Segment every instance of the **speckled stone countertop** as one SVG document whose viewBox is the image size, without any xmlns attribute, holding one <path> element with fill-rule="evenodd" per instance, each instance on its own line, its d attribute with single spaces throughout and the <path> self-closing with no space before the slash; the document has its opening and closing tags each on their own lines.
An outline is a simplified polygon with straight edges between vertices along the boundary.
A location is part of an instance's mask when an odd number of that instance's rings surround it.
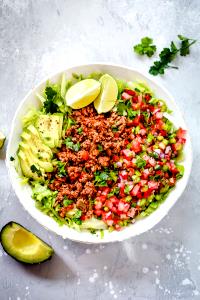
<svg viewBox="0 0 200 300">
<path fill-rule="evenodd" d="M 128 299 L 149 300 L 200 299 L 200 186 L 199 182 L 200 170 L 200 102 L 199 98 L 200 72 L 200 52 L 198 43 L 193 48 L 190 56 L 176 60 L 179 70 L 169 70 L 165 76 L 157 78 L 171 91 L 184 114 L 192 136 L 194 160 L 190 181 L 184 193 L 169 215 L 152 230 L 135 238 L 119 243 L 103 245 L 84 245 L 60 238 L 44 229 L 24 211 L 11 187 L 4 161 L 6 146 L 0 153 L 0 227 L 10 220 L 14 220 L 26 226 L 54 247 L 56 253 L 51 261 L 37 266 L 24 266 L 13 260 L 0 248 L 0 300 L 42 300 L 87 299 L 104 300 L 117 299 L 121 300 Z M 11 121 L 18 104 L 28 91 L 44 77 L 73 64 L 101 61 L 118 63 L 137 68 L 146 72 L 153 59 L 139 58 L 132 52 L 132 47 L 142 37 L 147 35 L 153 37 L 160 50 L 176 37 L 178 33 L 200 40 L 200 0 L 153 0 L 120 0 L 116 1 L 96 0 L 51 0 L 0 0 L 0 130 L 9 135 Z"/>
</svg>

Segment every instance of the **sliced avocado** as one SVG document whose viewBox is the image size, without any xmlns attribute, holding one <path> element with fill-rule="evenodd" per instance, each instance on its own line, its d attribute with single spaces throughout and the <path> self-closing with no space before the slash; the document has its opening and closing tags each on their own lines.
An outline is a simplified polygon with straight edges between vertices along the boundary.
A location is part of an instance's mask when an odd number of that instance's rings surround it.
<svg viewBox="0 0 200 300">
<path fill-rule="evenodd" d="M 30 141 L 30 144 L 25 142 L 20 142 L 19 144 L 19 148 L 23 150 L 24 148 L 24 150 L 30 148 L 31 148 L 31 150 L 34 156 L 35 156 L 39 159 L 43 160 L 44 161 L 51 161 L 51 157 L 49 153 L 44 151 L 42 148 L 38 148 L 35 144 Z"/>
<path fill-rule="evenodd" d="M 18 156 L 22 172 L 25 177 L 31 178 L 37 181 L 43 181 L 43 177 L 38 175 L 36 172 L 32 172 L 30 163 L 29 162 L 27 159 L 27 158 L 23 151 L 20 150 L 18 153 Z"/>
<path fill-rule="evenodd" d="M 0 132 L 0 149 L 2 149 L 4 145 L 4 143 L 6 139 L 7 138 L 3 135 L 4 134 Z"/>
<path fill-rule="evenodd" d="M 36 123 L 36 127 L 38 130 L 45 144 L 51 148 L 55 148 L 59 146 L 60 146 L 61 132 L 61 130 L 63 122 L 63 115 L 61 118 L 61 114 L 57 115 L 58 114 L 50 115 L 46 115 L 42 114 L 44 115 L 40 115 Z"/>
<path fill-rule="evenodd" d="M 33 165 L 37 165 L 40 167 L 38 168 L 44 169 L 45 172 L 51 172 L 53 171 L 53 167 L 52 163 L 48 161 L 44 161 L 40 159 L 32 152 L 31 145 L 21 143 L 20 146 L 21 152 L 23 152 L 26 157 L 28 162 L 29 162 L 30 166 Z"/>
<path fill-rule="evenodd" d="M 18 261 L 29 264 L 35 264 L 43 262 L 50 259 L 54 252 L 53 248 L 38 237 L 25 228 L 19 224 L 14 222 L 10 222 L 5 225 L 2 229 L 0 233 L 0 240 L 3 248 L 6 252 L 8 254 Z"/>
<path fill-rule="evenodd" d="M 32 125 L 31 125 L 27 127 L 26 131 L 23 131 L 22 135 L 21 133 L 21 138 L 29 143 L 35 144 L 33 145 L 41 150 L 40 151 L 48 153 L 51 158 L 52 158 L 53 154 L 50 148 L 46 145 L 44 143 L 41 139 L 38 130 Z"/>
</svg>

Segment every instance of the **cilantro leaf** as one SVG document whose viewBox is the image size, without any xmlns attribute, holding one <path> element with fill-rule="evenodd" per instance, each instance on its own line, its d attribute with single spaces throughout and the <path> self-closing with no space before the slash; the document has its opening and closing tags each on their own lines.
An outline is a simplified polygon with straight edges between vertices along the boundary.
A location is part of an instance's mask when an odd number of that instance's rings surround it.
<svg viewBox="0 0 200 300">
<path fill-rule="evenodd" d="M 148 55 L 146 56 L 151 57 L 156 51 L 156 47 L 157 46 L 153 45 L 153 39 L 152 39 L 148 37 L 145 37 L 141 39 L 141 43 L 134 46 L 134 50 L 137 54 L 142 55 Z"/>
<path fill-rule="evenodd" d="M 67 164 L 60 161 L 58 161 L 57 164 L 58 171 L 58 175 L 61 177 L 63 177 L 67 175 L 66 173 L 65 166 Z"/>
<path fill-rule="evenodd" d="M 66 207 L 74 202 L 70 199 L 67 199 L 65 195 L 65 199 L 64 197 L 63 203 L 64 207 Z"/>
<path fill-rule="evenodd" d="M 190 54 L 190 46 L 194 44 L 195 42 L 196 44 L 196 40 L 185 37 L 181 35 L 178 35 L 178 37 L 181 41 L 180 54 L 181 56 L 185 56 L 189 54 Z"/>
<path fill-rule="evenodd" d="M 55 102 L 54 104 L 54 100 L 57 95 L 57 91 L 52 88 L 53 87 L 48 86 L 45 88 L 45 92 L 47 100 L 43 103 L 46 113 L 52 113 L 52 114 L 57 112 L 58 110 L 58 106 Z"/>
<path fill-rule="evenodd" d="M 68 148 L 76 152 L 78 152 L 80 149 L 80 144 L 79 142 L 75 144 L 75 142 L 74 144 L 71 137 L 67 137 L 64 142 L 67 148 Z"/>
<path fill-rule="evenodd" d="M 94 173 L 95 177 L 94 182 L 95 180 L 95 185 L 98 186 L 107 186 L 107 182 L 108 180 L 112 180 L 112 181 L 116 182 L 118 178 L 117 173 L 117 172 L 113 170 L 109 171 L 106 170 L 102 172 L 98 171 L 97 171 Z"/>
<path fill-rule="evenodd" d="M 82 215 L 82 211 L 78 209 L 77 209 L 74 215 L 73 216 L 72 221 L 76 223 L 77 225 L 81 225 L 82 224 L 82 220 L 80 218 Z"/>
<path fill-rule="evenodd" d="M 41 169 L 38 169 L 35 165 L 31 165 L 31 167 L 30 168 L 33 173 L 37 173 L 38 176 L 42 176 L 42 174 L 40 170 Z"/>
<path fill-rule="evenodd" d="M 181 45 L 180 48 L 177 48 L 177 47 L 173 41 L 171 43 L 169 48 L 164 48 L 159 55 L 160 59 L 159 61 L 155 61 L 153 65 L 150 67 L 149 72 L 151 74 L 155 76 L 159 74 L 161 74 L 161 75 L 165 73 L 165 69 L 170 68 L 178 69 L 178 67 L 172 66 L 170 64 L 176 57 L 179 52 L 181 56 L 185 56 L 189 54 L 190 52 L 189 48 L 192 45 L 196 42 L 196 40 L 187 38 L 182 36 L 183 35 L 178 35 L 178 37 L 181 41 Z"/>
</svg>

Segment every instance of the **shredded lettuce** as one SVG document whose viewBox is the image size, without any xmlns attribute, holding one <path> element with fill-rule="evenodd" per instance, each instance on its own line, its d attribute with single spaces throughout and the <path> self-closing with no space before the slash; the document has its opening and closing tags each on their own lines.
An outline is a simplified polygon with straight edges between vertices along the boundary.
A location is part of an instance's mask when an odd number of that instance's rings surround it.
<svg viewBox="0 0 200 300">
<path fill-rule="evenodd" d="M 35 124 L 36 121 L 40 113 L 39 111 L 34 108 L 31 108 L 27 113 L 22 119 L 23 128 L 27 128 L 29 125 L 34 124 Z"/>
</svg>

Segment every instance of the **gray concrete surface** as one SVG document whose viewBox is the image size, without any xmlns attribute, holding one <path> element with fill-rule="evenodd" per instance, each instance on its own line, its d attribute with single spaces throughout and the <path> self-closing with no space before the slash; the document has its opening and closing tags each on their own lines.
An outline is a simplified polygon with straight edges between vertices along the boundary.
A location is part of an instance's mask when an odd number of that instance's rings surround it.
<svg viewBox="0 0 200 300">
<path fill-rule="evenodd" d="M 179 70 L 169 70 L 165 76 L 158 78 L 174 95 L 179 106 L 184 113 L 193 140 L 194 162 L 189 183 L 181 198 L 166 218 L 152 230 L 140 236 L 121 243 L 97 246 L 86 245 L 63 240 L 43 228 L 25 212 L 19 203 L 11 187 L 4 161 L 6 146 L 0 153 L 0 227 L 10 220 L 15 220 L 31 229 L 54 247 L 56 254 L 52 261 L 38 266 L 25 266 L 13 261 L 0 247 L 0 299 L 20 300 L 89 299 L 149 300 L 200 299 L 200 187 L 199 183 L 200 135 L 200 100 L 199 96 L 200 74 L 200 52 L 198 43 L 193 48 L 190 56 L 175 60 Z M 153 59 L 139 58 L 132 52 L 132 47 L 142 37 L 147 35 L 153 37 L 160 49 L 176 38 L 178 33 L 200 40 L 200 0 L 170 0 L 166 1 L 153 0 L 120 0 L 116 1 L 96 0 L 51 0 L 0 0 L 0 130 L 9 136 L 11 121 L 18 105 L 27 92 L 45 76 L 73 64 L 97 61 L 113 62 L 135 67 L 146 72 Z"/>
</svg>

